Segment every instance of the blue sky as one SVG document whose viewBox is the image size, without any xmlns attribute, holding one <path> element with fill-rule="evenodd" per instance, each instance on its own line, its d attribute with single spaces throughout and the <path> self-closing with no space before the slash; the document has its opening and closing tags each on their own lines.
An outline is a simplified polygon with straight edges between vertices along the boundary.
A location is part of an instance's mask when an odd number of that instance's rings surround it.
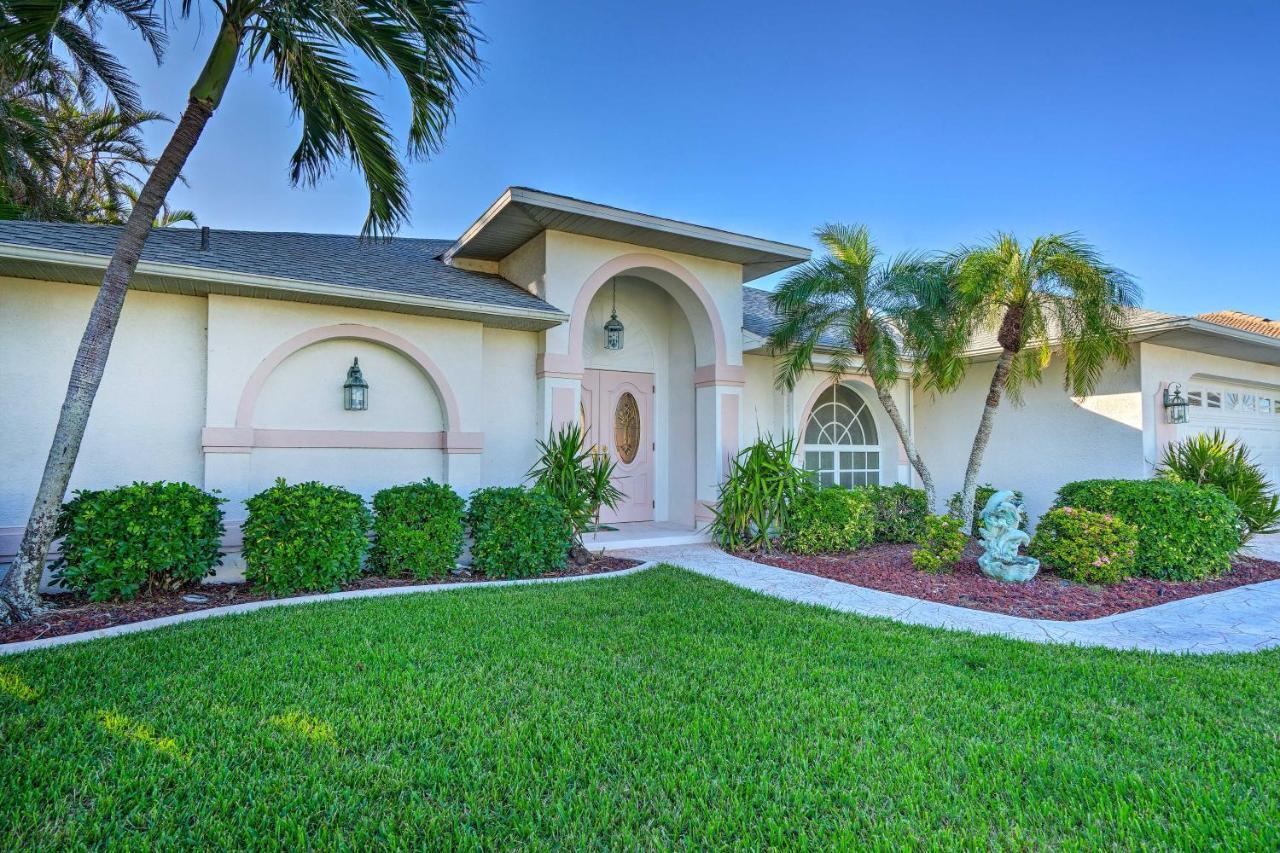
<svg viewBox="0 0 1280 853">
<path fill-rule="evenodd" d="M 1003 228 L 1024 236 L 1077 229 L 1143 284 L 1147 306 L 1186 314 L 1227 307 L 1280 316 L 1280 276 L 1271 263 L 1280 244 L 1280 2 L 866 2 L 758 3 L 491 0 L 474 8 L 486 37 L 484 78 L 465 95 L 443 152 L 410 168 L 414 214 L 405 236 L 456 237 L 507 185 L 518 184 L 803 245 L 822 221 L 865 222 L 885 250 L 952 248 Z M 261 69 L 237 75 L 171 199 L 215 227 L 355 233 L 367 204 L 361 179 L 345 170 L 312 190 L 289 187 L 286 164 L 299 134 L 286 102 Z M 213 13 L 206 7 L 203 20 L 177 21 L 165 63 L 158 70 L 129 31 L 109 26 L 105 38 L 135 68 L 147 106 L 177 116 L 213 33 Z M 395 86 L 372 71 L 367 78 L 401 134 L 407 109 Z M 156 126 L 150 136 L 156 152 L 167 138 L 168 127 Z"/>
</svg>

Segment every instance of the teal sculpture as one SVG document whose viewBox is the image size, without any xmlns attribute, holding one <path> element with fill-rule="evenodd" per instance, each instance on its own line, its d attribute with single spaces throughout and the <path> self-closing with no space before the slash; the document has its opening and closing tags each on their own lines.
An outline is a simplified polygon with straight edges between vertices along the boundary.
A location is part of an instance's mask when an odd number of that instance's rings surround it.
<svg viewBox="0 0 1280 853">
<path fill-rule="evenodd" d="M 1005 581 L 1022 582 L 1029 581 L 1037 574 L 1040 566 L 1039 560 L 1018 554 L 1019 548 L 1030 542 L 1030 536 L 1018 527 L 1026 512 L 1015 496 L 1014 491 L 1004 490 L 992 494 L 980 514 L 981 523 L 979 537 L 985 550 L 978 560 L 982 572 L 990 577 Z"/>
</svg>

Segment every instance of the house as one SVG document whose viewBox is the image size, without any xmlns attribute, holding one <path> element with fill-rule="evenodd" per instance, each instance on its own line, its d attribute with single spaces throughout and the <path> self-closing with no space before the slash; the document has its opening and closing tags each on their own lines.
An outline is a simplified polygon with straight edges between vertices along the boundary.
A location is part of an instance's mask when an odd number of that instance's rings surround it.
<svg viewBox="0 0 1280 853">
<path fill-rule="evenodd" d="M 827 481 L 848 485 L 914 480 L 893 430 L 862 375 L 836 383 L 821 369 L 805 376 L 792 391 L 777 390 L 765 341 L 773 320 L 766 293 L 750 282 L 805 261 L 808 249 L 524 188 L 509 188 L 458 239 L 362 243 L 348 236 L 161 228 L 152 234 L 133 282 L 71 487 L 104 487 L 136 480 L 184 480 L 223 493 L 233 548 L 244 500 L 279 477 L 337 482 L 368 496 L 382 486 L 431 477 L 466 493 L 479 486 L 520 483 L 535 457 L 535 441 L 560 424 L 577 421 L 615 458 L 625 499 L 609 522 L 653 522 L 690 533 L 708 517 L 729 458 L 760 433 L 798 435 L 801 461 Z M 1085 477 L 1143 477 L 1150 473 L 1164 443 L 1190 431 L 1218 425 L 1244 438 L 1280 481 L 1280 338 L 1251 327 L 1135 310 L 1131 363 L 1109 370 L 1093 397 L 1071 399 L 1052 365 L 1044 384 L 999 413 L 982 479 L 1023 490 L 1033 513 L 1043 512 L 1061 483 Z M 0 480 L 0 559 L 13 554 L 30 509 L 80 335 L 119 229 L 111 226 L 2 222 L 0 234 L 0 425 L 5 474 Z M 958 488 L 995 354 L 994 342 L 978 343 L 968 380 L 958 392 L 937 398 L 901 380 L 893 391 L 945 496 Z M 1168 423 L 1163 396 L 1175 382 L 1190 404 L 1189 424 Z M 343 385 L 368 383 L 364 407 L 347 400 Z M 617 347 L 606 340 L 614 321 L 622 326 Z"/>
</svg>

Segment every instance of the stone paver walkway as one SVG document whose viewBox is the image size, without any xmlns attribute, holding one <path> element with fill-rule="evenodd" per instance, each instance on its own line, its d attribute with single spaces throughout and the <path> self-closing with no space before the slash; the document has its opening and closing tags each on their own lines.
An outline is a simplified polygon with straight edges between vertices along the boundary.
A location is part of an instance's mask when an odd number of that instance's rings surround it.
<svg viewBox="0 0 1280 853">
<path fill-rule="evenodd" d="M 998 635 L 1025 640 L 1165 652 L 1201 653 L 1254 651 L 1280 646 L 1280 581 L 1270 581 L 1091 620 L 1071 622 L 1017 617 L 921 600 L 743 560 L 706 545 L 688 545 L 618 552 L 617 556 L 670 563 L 771 596 L 871 616 L 887 617 L 904 623 Z"/>
</svg>

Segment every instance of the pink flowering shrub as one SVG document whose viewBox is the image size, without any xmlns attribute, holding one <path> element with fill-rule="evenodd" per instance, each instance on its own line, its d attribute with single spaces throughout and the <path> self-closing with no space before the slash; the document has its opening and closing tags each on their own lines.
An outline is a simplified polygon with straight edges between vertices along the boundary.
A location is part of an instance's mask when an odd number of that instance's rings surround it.
<svg viewBox="0 0 1280 853">
<path fill-rule="evenodd" d="M 1041 518 L 1027 552 L 1066 577 L 1077 582 L 1093 584 L 1114 584 L 1133 574 L 1138 544 L 1138 528 L 1111 515 L 1067 506 L 1050 510 Z"/>
</svg>

